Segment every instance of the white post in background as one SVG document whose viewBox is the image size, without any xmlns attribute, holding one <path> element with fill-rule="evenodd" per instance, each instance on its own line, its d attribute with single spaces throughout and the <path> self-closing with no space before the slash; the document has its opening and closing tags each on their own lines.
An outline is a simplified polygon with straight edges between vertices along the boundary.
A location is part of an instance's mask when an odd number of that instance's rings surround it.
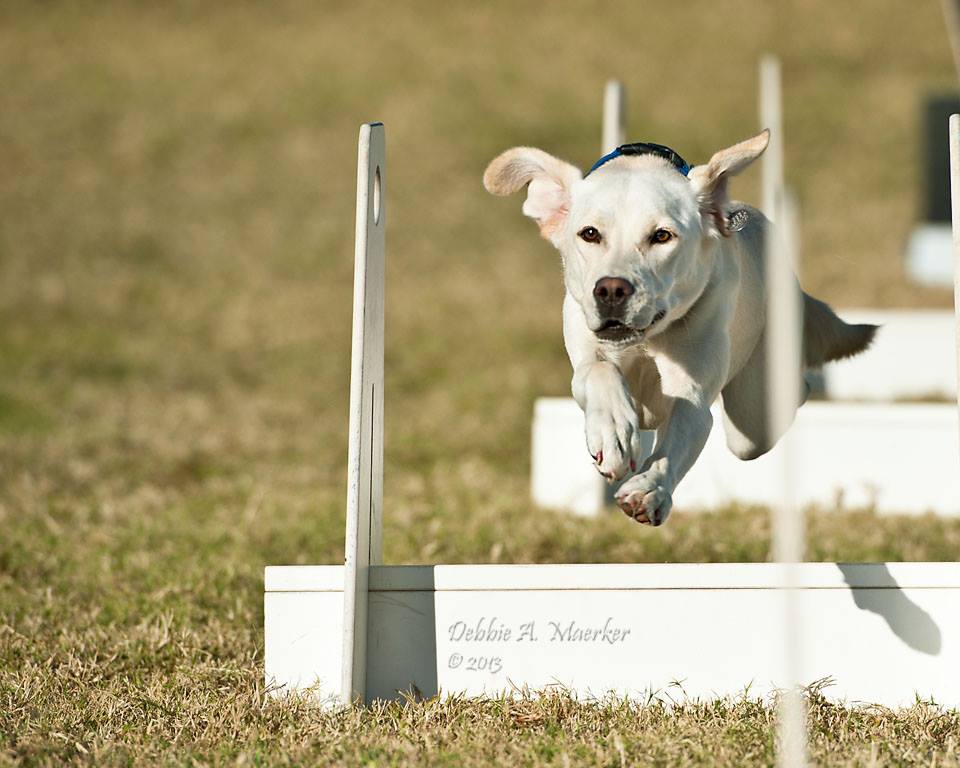
<svg viewBox="0 0 960 768">
<path fill-rule="evenodd" d="M 950 162 L 951 184 L 952 223 L 954 261 L 954 294 L 956 325 L 955 335 L 957 362 L 957 393 L 958 409 L 960 409 L 960 115 L 954 113 L 949 120 Z"/>
<path fill-rule="evenodd" d="M 776 197 L 784 184 L 783 157 L 783 131 L 781 77 L 779 58 L 769 54 L 760 59 L 760 129 L 769 128 L 771 132 L 770 141 L 761 160 L 762 210 L 769 219 L 775 220 Z"/>
<path fill-rule="evenodd" d="M 606 155 L 625 142 L 625 127 L 626 121 L 625 90 L 623 84 L 617 80 L 609 80 L 606 84 L 604 93 L 601 155 Z"/>
<path fill-rule="evenodd" d="M 343 671 L 341 695 L 345 704 L 365 700 L 368 584 L 369 567 L 382 562 L 383 394 L 385 261 L 385 131 L 381 122 L 362 125 L 359 136 L 351 382 L 350 400 L 346 545 L 344 596 Z"/>
<path fill-rule="evenodd" d="M 782 768 L 797 768 L 806 765 L 806 729 L 803 697 L 800 692 L 803 644 L 799 599 L 800 574 L 799 565 L 804 559 L 804 520 L 794 494 L 796 447 L 788 430 L 800 401 L 802 378 L 802 297 L 794 272 L 798 251 L 797 214 L 792 199 L 782 190 L 775 200 L 775 219 L 778 223 L 777 231 L 769 231 L 765 241 L 765 267 L 768 292 L 766 326 L 766 339 L 768 427 L 772 436 L 781 435 L 780 485 L 783 493 L 773 512 L 773 553 L 775 561 L 781 563 L 783 582 L 783 694 L 780 700 L 778 765 Z"/>
</svg>

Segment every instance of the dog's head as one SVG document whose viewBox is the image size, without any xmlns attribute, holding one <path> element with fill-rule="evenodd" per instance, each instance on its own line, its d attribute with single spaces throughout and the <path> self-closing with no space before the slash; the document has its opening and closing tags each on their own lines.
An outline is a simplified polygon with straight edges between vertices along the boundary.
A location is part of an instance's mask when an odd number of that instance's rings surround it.
<svg viewBox="0 0 960 768">
<path fill-rule="evenodd" d="M 584 177 L 579 169 L 538 149 L 523 147 L 509 149 L 491 162 L 484 175 L 485 188 L 493 194 L 508 195 L 528 186 L 522 212 L 537 221 L 542 235 L 557 247 L 563 258 L 566 289 L 583 309 L 588 326 L 602 341 L 620 346 L 637 343 L 658 333 L 687 311 L 703 290 L 710 275 L 710 260 L 715 239 L 730 234 L 727 227 L 728 181 L 763 153 L 769 139 L 768 130 L 715 154 L 707 164 L 693 167 L 686 176 L 678 164 L 658 154 L 622 155 L 608 160 Z"/>
</svg>

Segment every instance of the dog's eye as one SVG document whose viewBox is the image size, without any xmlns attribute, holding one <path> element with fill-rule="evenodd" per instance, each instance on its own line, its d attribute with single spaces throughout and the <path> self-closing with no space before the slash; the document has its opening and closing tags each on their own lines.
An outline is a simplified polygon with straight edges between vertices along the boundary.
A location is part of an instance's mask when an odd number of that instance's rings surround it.
<svg viewBox="0 0 960 768">
<path fill-rule="evenodd" d="M 669 231 L 661 228 L 655 231 L 651 237 L 651 243 L 660 244 L 668 242 L 673 238 L 673 234 Z"/>
<path fill-rule="evenodd" d="M 601 239 L 601 234 L 595 227 L 587 226 L 582 229 L 578 232 L 578 236 L 585 241 L 589 243 L 599 243 Z"/>
</svg>

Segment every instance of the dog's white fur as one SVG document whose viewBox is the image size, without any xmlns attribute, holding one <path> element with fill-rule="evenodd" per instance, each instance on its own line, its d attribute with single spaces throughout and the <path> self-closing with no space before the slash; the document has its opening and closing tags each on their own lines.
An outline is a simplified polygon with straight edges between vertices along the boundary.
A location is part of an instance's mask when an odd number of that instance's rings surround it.
<svg viewBox="0 0 960 768">
<path fill-rule="evenodd" d="M 726 436 L 730 450 L 743 460 L 759 456 L 774 444 L 779 435 L 768 435 L 765 407 L 765 303 L 762 256 L 764 236 L 770 224 L 757 210 L 728 200 L 728 181 L 762 154 L 770 137 L 768 131 L 721 151 L 685 177 L 667 161 L 654 155 L 616 157 L 583 179 L 581 170 L 540 150 L 519 146 L 492 160 L 483 177 L 487 190 L 502 196 L 528 186 L 522 212 L 536 220 L 542 233 L 562 254 L 566 292 L 563 307 L 563 337 L 573 368 L 572 393 L 585 412 L 587 446 L 601 473 L 613 482 L 633 473 L 616 495 L 622 509 L 640 522 L 660 525 L 671 511 L 673 490 L 700 454 L 712 425 L 710 406 L 722 393 Z M 848 326 L 825 305 L 804 293 L 804 361 L 810 368 L 864 349 L 873 335 L 873 326 Z M 625 278 L 634 290 L 616 310 L 626 336 L 615 340 L 602 328 L 607 319 L 593 292 L 598 280 L 605 277 Z M 656 429 L 656 449 L 637 469 L 640 447 L 638 431 Z M 734 208 L 747 224 L 731 233 L 726 221 Z M 577 234 L 592 226 L 600 235 L 600 242 L 588 242 Z M 652 234 L 662 229 L 672 235 L 666 242 L 656 242 Z"/>
</svg>

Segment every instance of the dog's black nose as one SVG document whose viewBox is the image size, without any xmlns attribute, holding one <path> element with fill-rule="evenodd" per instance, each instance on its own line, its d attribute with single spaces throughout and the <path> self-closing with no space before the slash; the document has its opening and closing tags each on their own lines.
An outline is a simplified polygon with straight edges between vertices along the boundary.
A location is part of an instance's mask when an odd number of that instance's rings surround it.
<svg viewBox="0 0 960 768">
<path fill-rule="evenodd" d="M 597 281 L 593 290 L 593 294 L 599 304 L 612 308 L 617 307 L 625 302 L 634 292 L 634 287 L 627 280 L 620 278 L 607 276 L 602 278 Z"/>
</svg>

